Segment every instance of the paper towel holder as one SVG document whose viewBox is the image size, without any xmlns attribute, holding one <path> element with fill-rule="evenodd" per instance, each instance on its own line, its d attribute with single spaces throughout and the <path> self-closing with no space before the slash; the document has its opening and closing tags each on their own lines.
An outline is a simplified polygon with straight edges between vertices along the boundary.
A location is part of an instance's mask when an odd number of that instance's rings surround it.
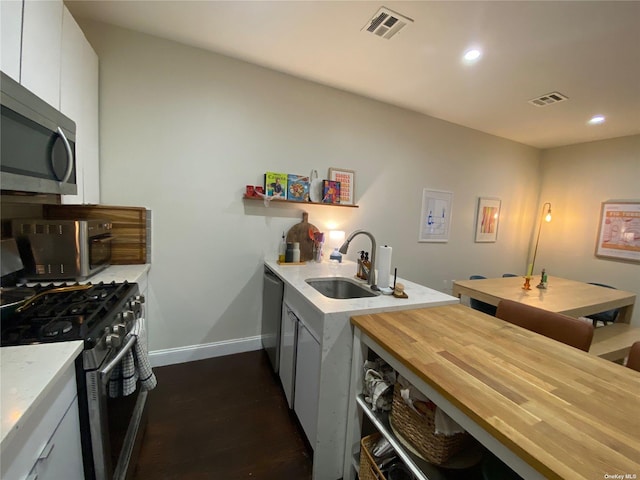
<svg viewBox="0 0 640 480">
<path fill-rule="evenodd" d="M 377 261 L 378 265 L 377 286 L 383 294 L 390 295 L 393 293 L 393 289 L 389 285 L 391 270 L 391 257 L 392 247 L 385 245 L 380 246 L 380 249 Z"/>
</svg>

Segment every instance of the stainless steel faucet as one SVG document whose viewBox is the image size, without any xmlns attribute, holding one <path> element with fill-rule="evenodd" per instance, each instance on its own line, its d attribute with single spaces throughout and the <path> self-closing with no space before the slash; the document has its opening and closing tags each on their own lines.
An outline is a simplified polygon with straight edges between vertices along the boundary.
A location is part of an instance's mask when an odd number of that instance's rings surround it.
<svg viewBox="0 0 640 480">
<path fill-rule="evenodd" d="M 376 246 L 376 241 L 374 237 L 370 232 L 362 230 L 356 230 L 350 234 L 341 247 L 340 246 L 339 252 L 343 254 L 347 253 L 350 242 L 352 241 L 354 237 L 360 234 L 364 234 L 370 238 L 372 245 L 371 263 L 371 267 L 368 279 L 368 283 L 371 287 L 372 290 L 379 290 L 376 285 L 375 272 Z"/>
</svg>

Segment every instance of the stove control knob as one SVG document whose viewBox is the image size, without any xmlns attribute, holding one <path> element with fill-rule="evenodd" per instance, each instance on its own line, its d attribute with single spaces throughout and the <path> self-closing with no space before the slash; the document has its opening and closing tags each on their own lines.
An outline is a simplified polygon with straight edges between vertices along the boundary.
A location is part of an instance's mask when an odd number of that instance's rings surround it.
<svg viewBox="0 0 640 480">
<path fill-rule="evenodd" d="M 145 299 L 144 295 L 136 295 L 135 298 L 135 300 L 142 304 L 145 303 Z"/>
<path fill-rule="evenodd" d="M 141 302 L 137 301 L 138 300 L 134 300 L 129 303 L 129 306 L 133 311 L 136 315 L 136 316 L 140 316 L 140 314 L 142 310 L 142 306 Z"/>
<path fill-rule="evenodd" d="M 113 333 L 117 334 L 122 336 L 126 334 L 126 325 L 123 323 L 119 323 L 121 324 L 116 324 L 113 328 Z"/>
<path fill-rule="evenodd" d="M 123 313 L 122 315 L 124 320 L 126 322 L 134 321 L 135 320 L 135 316 L 133 311 L 129 310 L 124 312 Z"/>
<path fill-rule="evenodd" d="M 109 334 L 112 332 L 112 327 L 110 326 L 106 326 L 104 329 L 104 333 L 108 335 Z"/>
<path fill-rule="evenodd" d="M 106 343 L 108 347 L 113 348 L 118 348 L 121 344 L 121 338 L 119 335 L 115 334 L 108 334 L 106 338 Z"/>
</svg>

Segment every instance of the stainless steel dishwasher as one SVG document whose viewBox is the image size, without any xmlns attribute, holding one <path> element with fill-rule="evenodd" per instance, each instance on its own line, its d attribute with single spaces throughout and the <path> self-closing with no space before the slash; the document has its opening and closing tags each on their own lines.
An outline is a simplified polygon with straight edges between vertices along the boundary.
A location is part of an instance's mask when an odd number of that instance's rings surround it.
<svg viewBox="0 0 640 480">
<path fill-rule="evenodd" d="M 284 287 L 282 280 L 267 267 L 264 267 L 263 284 L 262 317 L 262 330 L 261 334 L 263 347 L 267 353 L 274 372 L 278 372 L 279 368 L 281 319 L 282 315 L 282 306 Z"/>
</svg>

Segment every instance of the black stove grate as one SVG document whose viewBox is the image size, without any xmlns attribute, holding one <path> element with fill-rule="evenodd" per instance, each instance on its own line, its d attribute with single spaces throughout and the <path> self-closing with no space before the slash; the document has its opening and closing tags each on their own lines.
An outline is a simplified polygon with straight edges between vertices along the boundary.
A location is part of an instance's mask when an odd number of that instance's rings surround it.
<svg viewBox="0 0 640 480">
<path fill-rule="evenodd" d="M 85 290 L 46 294 L 46 291 L 60 287 L 71 286 L 80 284 L 46 285 L 37 285 L 31 288 L 37 293 L 45 292 L 45 294 L 37 299 L 20 313 L 14 313 L 8 319 L 2 318 L 1 340 L 3 346 L 78 340 L 89 342 L 100 335 L 105 326 L 111 324 L 115 315 L 123 310 L 126 303 L 137 291 L 137 284 L 125 282 L 121 283 L 107 283 L 101 282 Z"/>
</svg>

